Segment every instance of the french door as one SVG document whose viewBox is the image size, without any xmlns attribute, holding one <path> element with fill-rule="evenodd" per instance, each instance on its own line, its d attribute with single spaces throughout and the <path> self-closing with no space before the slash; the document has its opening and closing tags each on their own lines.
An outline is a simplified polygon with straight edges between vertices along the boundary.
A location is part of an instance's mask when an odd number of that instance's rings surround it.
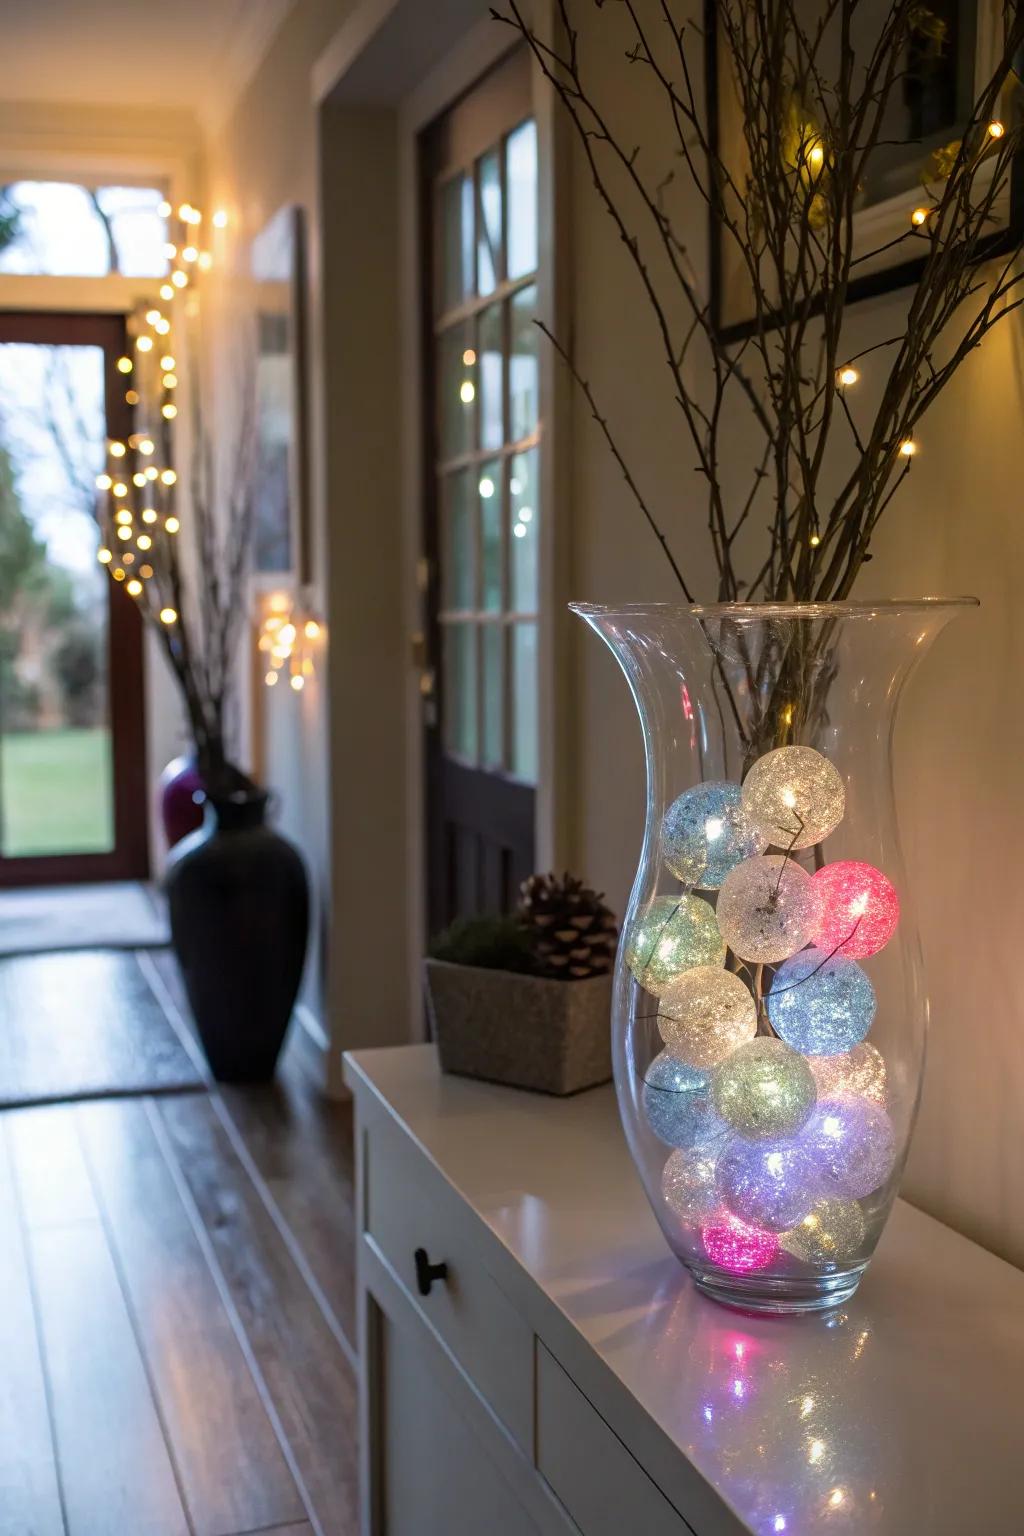
<svg viewBox="0 0 1024 1536">
<path fill-rule="evenodd" d="M 133 602 L 97 561 L 96 474 L 105 468 L 107 436 L 126 437 L 130 429 L 123 377 L 116 367 L 125 346 L 124 320 L 117 316 L 0 313 L 0 887 L 143 876 L 148 870 L 141 622 Z"/>
<path fill-rule="evenodd" d="M 538 736 L 538 590 L 540 429 L 537 346 L 537 133 L 532 114 L 528 55 L 517 49 L 426 131 L 421 142 L 425 282 L 424 315 L 426 481 L 424 595 L 428 657 L 423 679 L 427 774 L 428 916 L 432 932 L 458 917 L 511 908 L 520 883 L 533 868 Z"/>
</svg>

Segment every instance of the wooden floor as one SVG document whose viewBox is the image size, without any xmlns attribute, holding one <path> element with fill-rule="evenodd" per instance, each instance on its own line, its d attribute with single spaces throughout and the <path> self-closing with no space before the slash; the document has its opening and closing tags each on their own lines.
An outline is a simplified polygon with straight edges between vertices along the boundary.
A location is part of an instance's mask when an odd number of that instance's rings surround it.
<svg viewBox="0 0 1024 1536">
<path fill-rule="evenodd" d="M 89 1101 L 7 1111 L 0 1115 L 0 1536 L 235 1536 L 258 1531 L 290 1536 L 354 1536 L 356 1529 L 355 1383 L 352 1369 L 354 1232 L 350 1108 L 322 1100 L 294 1042 L 274 1088 Z M 167 951 L 141 955 L 143 971 L 174 1023 L 187 1028 L 179 978 Z"/>
</svg>

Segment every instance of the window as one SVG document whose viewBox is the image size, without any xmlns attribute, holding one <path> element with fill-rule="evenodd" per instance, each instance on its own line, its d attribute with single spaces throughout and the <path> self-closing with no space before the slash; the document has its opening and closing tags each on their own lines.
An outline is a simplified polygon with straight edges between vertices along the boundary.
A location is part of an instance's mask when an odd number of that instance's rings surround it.
<svg viewBox="0 0 1024 1536">
<path fill-rule="evenodd" d="M 130 277 L 158 277 L 167 273 L 167 207 L 161 189 L 131 186 L 91 186 L 53 181 L 19 181 L 0 187 L 0 273 L 97 277 L 118 274 Z"/>
</svg>

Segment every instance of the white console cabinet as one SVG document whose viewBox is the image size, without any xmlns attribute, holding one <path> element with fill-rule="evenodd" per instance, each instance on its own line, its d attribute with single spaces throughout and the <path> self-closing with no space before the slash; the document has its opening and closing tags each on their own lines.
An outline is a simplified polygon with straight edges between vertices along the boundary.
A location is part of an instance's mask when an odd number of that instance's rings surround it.
<svg viewBox="0 0 1024 1536">
<path fill-rule="evenodd" d="M 345 1071 L 357 1108 L 363 1536 L 809 1536 L 813 1532 L 890 1536 L 1007 1536 L 1024 1528 L 1017 1469 L 1024 1449 L 1024 1274 L 900 1202 L 858 1296 L 841 1312 L 806 1318 L 754 1318 L 701 1298 L 663 1242 L 628 1159 L 610 1088 L 559 1101 L 441 1075 L 432 1046 L 350 1054 Z"/>
</svg>

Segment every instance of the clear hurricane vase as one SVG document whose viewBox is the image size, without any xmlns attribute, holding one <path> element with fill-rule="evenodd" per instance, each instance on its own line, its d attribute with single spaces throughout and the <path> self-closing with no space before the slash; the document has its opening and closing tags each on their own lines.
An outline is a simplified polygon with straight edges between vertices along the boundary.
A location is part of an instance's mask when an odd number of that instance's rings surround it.
<svg viewBox="0 0 1024 1536">
<path fill-rule="evenodd" d="M 877 1243 L 897 1191 L 915 1119 L 923 1070 L 927 1012 L 920 948 L 900 848 L 892 779 L 892 738 L 902 686 L 943 626 L 974 599 L 898 603 L 608 608 L 572 605 L 610 647 L 626 676 L 642 722 L 647 771 L 645 836 L 619 948 L 612 1016 L 613 1063 L 619 1105 L 631 1153 L 666 1240 L 704 1292 L 750 1309 L 793 1313 L 836 1305 L 852 1295 Z"/>
</svg>

